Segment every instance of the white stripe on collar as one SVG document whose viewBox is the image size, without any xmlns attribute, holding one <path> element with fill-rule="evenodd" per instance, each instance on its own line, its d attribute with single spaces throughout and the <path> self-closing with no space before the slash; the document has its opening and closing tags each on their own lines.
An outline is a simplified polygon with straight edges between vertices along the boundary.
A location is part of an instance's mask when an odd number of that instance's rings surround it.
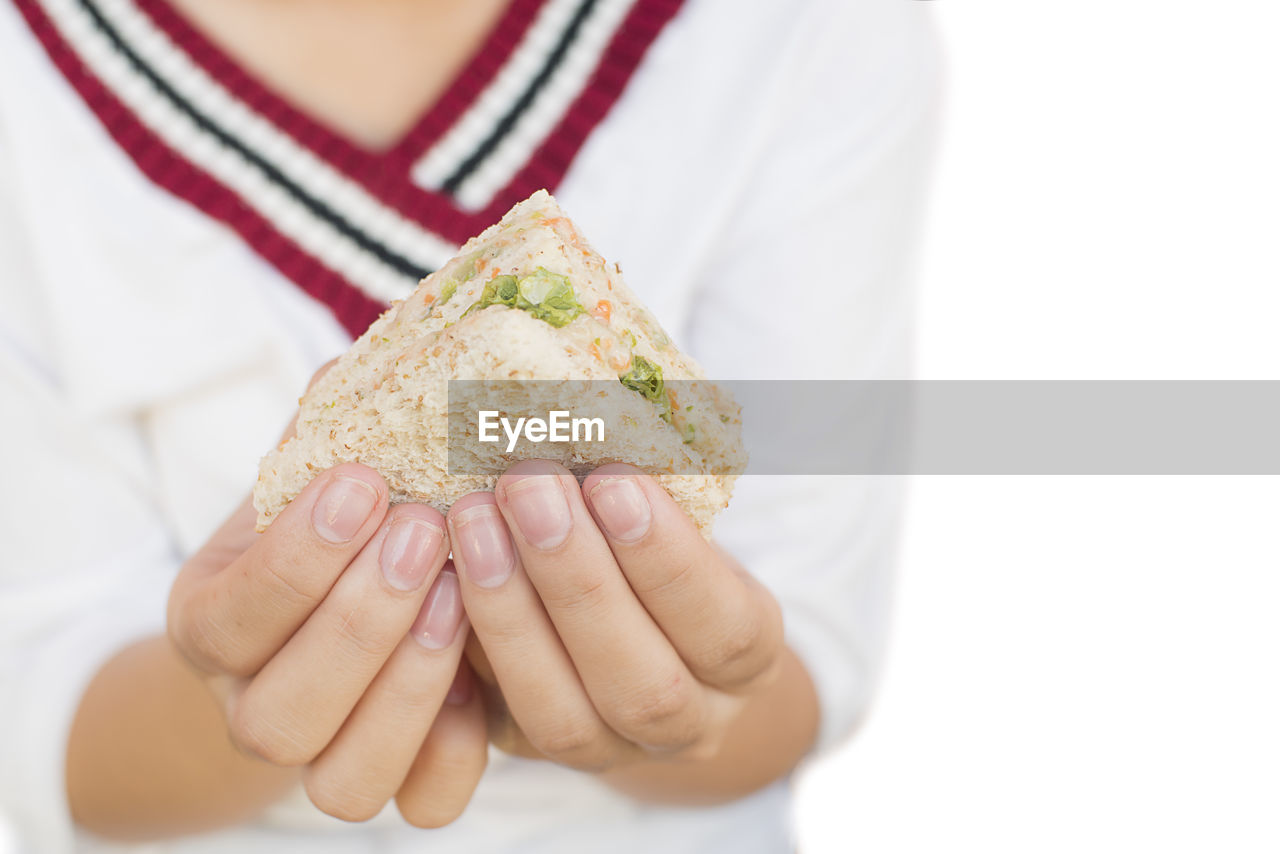
<svg viewBox="0 0 1280 854">
<path fill-rule="evenodd" d="M 636 0 L 597 0 L 550 79 L 538 91 L 533 103 L 521 113 L 514 127 L 454 191 L 455 200 L 462 209 L 474 211 L 486 207 L 498 191 L 504 188 L 557 125 L 594 73 L 602 55 Z M 550 56 L 583 0 L 551 0 L 542 10 L 498 74 L 450 129 L 416 162 L 411 173 L 413 182 L 429 190 L 441 190 L 457 169 L 481 147 L 500 122 L 512 109 Z"/>
<path fill-rule="evenodd" d="M 171 103 L 112 44 L 78 0 L 38 0 L 62 35 L 94 73 L 154 132 L 185 157 L 236 192 L 286 236 L 376 300 L 387 301 L 403 297 L 416 283 L 416 278 L 390 266 L 302 204 L 239 153 L 227 147 Z M 99 11 L 143 61 L 156 70 L 177 94 L 309 194 L 395 252 L 425 268 L 438 269 L 453 255 L 457 247 L 400 215 L 239 101 L 188 57 L 129 0 L 98 0 Z"/>
</svg>

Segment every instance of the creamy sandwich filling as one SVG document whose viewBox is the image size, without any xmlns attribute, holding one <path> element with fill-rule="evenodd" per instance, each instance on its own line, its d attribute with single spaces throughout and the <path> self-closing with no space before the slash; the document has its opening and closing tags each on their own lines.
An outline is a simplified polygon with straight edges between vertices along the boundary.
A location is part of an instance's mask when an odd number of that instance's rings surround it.
<svg viewBox="0 0 1280 854">
<path fill-rule="evenodd" d="M 457 320 L 495 305 L 501 305 L 524 311 L 556 328 L 563 328 L 578 317 L 588 313 L 580 301 L 568 277 L 539 267 L 531 273 L 521 276 L 506 274 L 495 276 L 484 285 L 477 299 L 459 316 Z M 602 338 L 595 338 L 589 350 L 595 358 L 618 369 L 627 368 L 617 376 L 622 385 L 643 397 L 655 406 L 661 419 L 668 424 L 673 424 L 673 402 L 664 382 L 662 367 L 635 353 L 636 337 L 630 330 L 624 330 L 623 334 L 614 336 L 622 346 L 630 346 L 625 352 L 625 359 L 607 359 L 601 354 Z M 445 283 L 435 303 L 436 308 L 448 303 L 458 290 L 457 279 Z M 680 427 L 684 444 L 693 444 L 698 436 L 694 424 L 686 421 Z M 467 273 L 474 274 L 474 259 Z"/>
</svg>

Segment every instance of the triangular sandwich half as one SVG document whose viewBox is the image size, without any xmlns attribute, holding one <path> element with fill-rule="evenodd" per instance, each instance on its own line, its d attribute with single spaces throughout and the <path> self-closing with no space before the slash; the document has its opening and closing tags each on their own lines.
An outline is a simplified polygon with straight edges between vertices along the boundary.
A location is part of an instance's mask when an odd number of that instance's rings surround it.
<svg viewBox="0 0 1280 854">
<path fill-rule="evenodd" d="M 727 505 L 735 473 L 745 468 L 739 409 L 725 390 L 706 380 L 701 367 L 679 350 L 622 280 L 619 269 L 594 252 L 549 194 L 540 190 L 465 245 L 457 256 L 379 318 L 301 399 L 296 435 L 263 459 L 254 493 L 261 531 L 320 470 L 353 460 L 375 468 L 388 480 L 393 502 L 421 502 L 443 511 L 468 492 L 493 488 L 498 475 L 517 459 L 555 459 L 580 476 L 607 462 L 629 462 L 653 473 L 708 537 L 714 517 Z M 523 442 L 508 452 L 507 441 L 479 443 L 478 411 L 497 411 L 511 418 L 554 410 L 603 415 L 603 436 L 586 431 L 573 442 Z"/>
</svg>

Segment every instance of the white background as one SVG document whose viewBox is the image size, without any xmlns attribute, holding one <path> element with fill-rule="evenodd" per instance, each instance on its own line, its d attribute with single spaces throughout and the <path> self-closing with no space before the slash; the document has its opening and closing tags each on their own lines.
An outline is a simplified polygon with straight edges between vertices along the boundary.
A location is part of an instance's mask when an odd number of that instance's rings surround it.
<svg viewBox="0 0 1280 854">
<path fill-rule="evenodd" d="M 948 478 L 915 480 L 888 673 L 872 716 L 855 742 L 809 771 L 802 785 L 800 824 L 803 854 L 859 852 L 1243 852 L 1280 850 L 1280 483 L 1274 478 Z M 948 57 L 947 121 L 922 272 L 920 375 L 929 378 L 1280 378 L 1280 6 L 1263 2 L 952 0 L 935 4 Z"/>
<path fill-rule="evenodd" d="M 1280 851 L 1280 478 L 925 477 L 914 480 L 889 667 L 873 714 L 855 741 L 804 776 L 799 809 L 802 852 L 1227 852 Z M 935 2 L 947 57 L 946 123 L 921 278 L 919 375 L 928 378 L 1280 378 L 1280 10 L 1274 3 L 1084 0 L 1065 2 Z"/>
</svg>

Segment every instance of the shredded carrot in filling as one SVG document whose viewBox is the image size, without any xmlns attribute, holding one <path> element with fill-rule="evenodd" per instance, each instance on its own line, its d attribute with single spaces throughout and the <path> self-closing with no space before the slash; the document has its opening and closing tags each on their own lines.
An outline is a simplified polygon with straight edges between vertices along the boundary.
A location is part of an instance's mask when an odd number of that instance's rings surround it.
<svg viewBox="0 0 1280 854">
<path fill-rule="evenodd" d="M 610 319 L 612 306 L 608 300 L 601 299 L 598 302 L 591 314 L 601 320 L 607 321 Z"/>
</svg>

